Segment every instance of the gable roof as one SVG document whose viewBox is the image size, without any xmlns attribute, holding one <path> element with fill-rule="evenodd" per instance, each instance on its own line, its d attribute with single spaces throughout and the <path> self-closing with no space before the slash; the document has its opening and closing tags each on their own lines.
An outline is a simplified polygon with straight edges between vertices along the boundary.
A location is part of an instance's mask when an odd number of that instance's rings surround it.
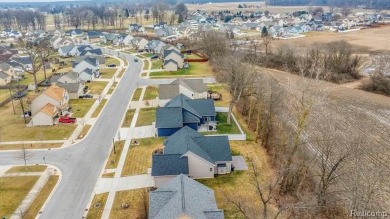
<svg viewBox="0 0 390 219">
<path fill-rule="evenodd" d="M 56 85 L 51 85 L 51 86 L 47 88 L 44 92 L 47 96 L 51 97 L 56 100 L 61 101 L 63 98 L 65 91 L 65 89 L 60 87 Z"/>
<path fill-rule="evenodd" d="M 191 128 L 185 125 L 184 127 L 167 138 L 164 142 L 164 154 L 179 154 L 183 155 L 189 151 L 195 154 L 213 164 L 218 161 L 231 161 L 232 159 L 229 141 L 227 136 L 204 136 Z"/>
<path fill-rule="evenodd" d="M 6 79 L 10 77 L 12 77 L 3 71 L 0 71 L 0 78 L 5 80 Z"/>
<path fill-rule="evenodd" d="M 48 103 L 38 112 L 42 112 L 52 117 L 53 117 L 57 114 L 57 110 L 55 106 L 49 103 Z"/>
<path fill-rule="evenodd" d="M 164 66 L 172 62 L 173 64 L 178 65 L 178 63 L 174 60 L 170 59 L 168 60 L 164 60 Z"/>
<path fill-rule="evenodd" d="M 185 217 L 189 218 L 204 219 L 208 219 L 212 218 L 217 219 L 224 219 L 224 214 L 222 210 L 218 209 L 215 199 L 213 190 L 194 180 L 189 178 L 185 175 L 181 174 L 163 185 L 156 190 L 149 193 L 149 218 L 152 219 L 181 218 Z"/>
<path fill-rule="evenodd" d="M 164 50 L 164 55 L 163 53 L 164 57 L 166 57 L 172 53 L 176 54 L 177 55 L 182 58 L 184 58 L 184 55 L 179 52 L 178 51 L 174 49 L 169 49 L 171 50 Z"/>
<path fill-rule="evenodd" d="M 171 99 L 177 95 L 179 94 L 179 86 L 176 84 L 163 84 L 159 85 L 159 99 Z"/>
<path fill-rule="evenodd" d="M 80 55 L 80 56 L 84 56 L 89 53 L 95 55 L 103 55 L 102 50 L 99 48 L 97 48 L 98 49 L 84 50 L 82 51 Z"/>
<path fill-rule="evenodd" d="M 66 83 L 58 82 L 56 85 L 67 90 L 69 94 L 70 93 L 78 93 L 79 90 L 82 85 L 81 83 Z"/>
<path fill-rule="evenodd" d="M 214 101 L 211 99 L 191 99 L 183 94 L 180 94 L 177 96 L 167 103 L 166 103 L 164 107 L 181 107 L 194 114 L 200 116 L 198 117 L 205 116 L 215 116 L 216 114 L 215 110 Z"/>
<path fill-rule="evenodd" d="M 178 107 L 164 108 L 166 107 L 161 107 L 156 109 L 156 127 L 163 128 L 173 128 L 182 127 L 183 125 L 183 117 L 178 115 L 182 115 L 182 108 Z"/>
<path fill-rule="evenodd" d="M 170 176 L 182 174 L 189 174 L 188 161 L 188 157 L 183 157 L 179 154 L 170 154 L 168 155 L 153 155 L 152 160 L 152 170 L 151 175 L 154 176 Z"/>
<path fill-rule="evenodd" d="M 203 81 L 202 79 L 191 79 L 179 78 L 177 79 L 170 84 L 174 84 L 181 85 L 189 89 L 198 92 L 204 92 L 208 90 L 208 89 L 206 85 Z"/>
<path fill-rule="evenodd" d="M 72 45 L 64 46 L 63 46 L 58 49 L 62 51 L 62 52 L 67 54 L 68 53 L 77 46 L 73 45 L 75 44 L 70 44 Z"/>
</svg>

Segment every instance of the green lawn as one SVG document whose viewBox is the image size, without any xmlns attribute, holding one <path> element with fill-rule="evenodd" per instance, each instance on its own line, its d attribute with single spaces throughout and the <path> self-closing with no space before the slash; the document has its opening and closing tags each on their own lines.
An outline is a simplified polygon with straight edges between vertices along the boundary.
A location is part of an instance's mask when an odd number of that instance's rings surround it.
<svg viewBox="0 0 390 219">
<path fill-rule="evenodd" d="M 136 109 L 132 109 L 127 111 L 123 122 L 122 127 L 130 127 L 130 125 L 134 116 L 135 110 Z"/>
<path fill-rule="evenodd" d="M 69 101 L 69 103 L 72 107 L 73 115 L 73 117 L 82 118 L 84 117 L 95 101 L 95 99 L 73 99 Z"/>
<path fill-rule="evenodd" d="M 116 192 L 114 201 L 109 218 L 116 219 L 126 219 L 130 218 L 135 219 L 140 219 L 147 218 L 147 210 L 148 212 L 147 206 L 148 192 L 146 187 L 142 189 L 138 189 L 121 191 Z M 122 208 L 122 203 L 130 204 L 128 208 Z M 99 216 L 94 218 L 100 218 Z"/>
<path fill-rule="evenodd" d="M 98 116 L 105 105 L 107 101 L 107 99 L 102 99 L 99 104 L 98 106 L 92 115 L 92 118 L 96 118 Z"/>
<path fill-rule="evenodd" d="M 106 68 L 100 71 L 102 79 L 103 78 L 112 78 L 116 72 L 117 70 L 117 68 Z"/>
<path fill-rule="evenodd" d="M 154 86 L 148 86 L 145 91 L 145 93 L 143 99 L 144 100 L 152 100 L 156 99 L 157 96 L 158 98 L 158 87 Z"/>
<path fill-rule="evenodd" d="M 17 85 L 19 84 L 21 85 L 25 85 L 34 84 L 34 78 L 32 74 L 26 73 L 25 73 L 24 77 L 25 78 L 18 82 L 14 81 L 10 83 L 13 85 Z M 43 70 L 41 70 L 36 73 L 37 77 L 37 81 L 38 83 L 44 80 L 44 74 Z M 52 74 L 52 73 L 51 69 L 47 69 L 46 71 L 46 75 L 48 79 Z"/>
<path fill-rule="evenodd" d="M 152 65 L 151 69 L 161 69 L 163 64 L 163 61 L 159 59 L 153 59 L 152 61 L 151 59 Z"/>
<path fill-rule="evenodd" d="M 140 98 L 142 90 L 142 88 L 137 88 L 134 92 L 133 96 L 132 97 L 132 101 L 138 101 Z"/>
<path fill-rule="evenodd" d="M 87 83 L 88 89 L 89 89 L 91 94 L 95 94 L 100 95 L 108 83 L 109 82 L 101 81 L 92 81 L 94 82 Z"/>
<path fill-rule="evenodd" d="M 5 217 L 10 218 L 13 213 L 23 200 L 39 178 L 39 176 L 23 176 L 19 177 L 0 177 L 0 213 L 1 217 Z"/>
<path fill-rule="evenodd" d="M 217 129 L 217 133 L 220 134 L 239 134 L 240 132 L 240 131 L 237 125 L 233 119 L 232 117 L 231 120 L 231 124 L 227 124 L 227 113 L 224 113 L 218 112 L 216 118 L 216 119 L 218 122 Z"/>
<path fill-rule="evenodd" d="M 120 62 L 117 58 L 109 57 L 107 58 L 106 59 L 106 65 L 115 64 L 117 66 L 121 65 L 120 64 Z"/>
<path fill-rule="evenodd" d="M 36 165 L 32 166 L 15 166 L 6 171 L 6 173 L 17 173 L 34 172 L 44 172 L 47 167 L 48 166 L 40 165 Z"/>
<path fill-rule="evenodd" d="M 131 53 L 136 53 L 139 51 L 135 49 L 131 49 L 123 51 L 126 53 L 133 54 Z"/>
<path fill-rule="evenodd" d="M 156 119 L 156 108 L 142 108 L 144 109 L 140 109 L 139 115 L 136 123 L 136 127 L 143 126 L 152 125 L 153 121 L 154 123 Z"/>
<path fill-rule="evenodd" d="M 158 77 L 187 76 L 196 76 L 200 77 L 211 76 L 213 73 L 211 67 L 208 62 L 195 62 L 188 64 L 191 66 L 187 69 L 179 69 L 178 71 L 174 72 L 169 72 L 165 71 L 161 72 L 151 72 L 150 75 L 152 77 Z"/>
</svg>

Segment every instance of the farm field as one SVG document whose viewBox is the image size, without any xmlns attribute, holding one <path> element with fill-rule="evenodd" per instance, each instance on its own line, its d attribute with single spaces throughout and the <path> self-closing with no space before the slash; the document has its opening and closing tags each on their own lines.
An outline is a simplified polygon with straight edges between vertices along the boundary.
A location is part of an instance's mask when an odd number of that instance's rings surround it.
<svg viewBox="0 0 390 219">
<path fill-rule="evenodd" d="M 299 46 L 303 46 L 315 43 L 328 43 L 333 41 L 344 40 L 354 45 L 356 49 L 362 53 L 378 51 L 390 51 L 390 40 L 389 36 L 390 30 L 390 25 L 388 26 L 384 26 L 377 28 L 368 29 L 364 29 L 357 31 L 343 33 L 325 32 L 314 32 L 305 37 L 285 40 L 275 40 L 271 42 L 274 51 L 275 47 L 284 43 L 291 44 Z"/>
<path fill-rule="evenodd" d="M 200 4 L 186 4 L 189 11 L 197 11 L 195 10 L 209 11 L 230 10 L 235 12 L 240 10 L 245 11 L 263 11 L 267 10 L 273 13 L 279 13 L 292 12 L 300 10 L 308 10 L 310 6 L 275 6 L 265 5 L 264 0 L 259 2 L 226 2 L 222 3 Z M 353 11 L 354 13 L 359 12 L 373 12 L 373 10 L 365 9 L 354 9 Z M 326 6 L 321 6 L 325 12 L 329 12 L 330 8 Z M 248 5 L 248 8 L 238 8 L 238 4 L 244 5 L 244 4 Z M 315 5 L 311 7 L 316 7 Z"/>
<path fill-rule="evenodd" d="M 306 125 L 305 134 L 311 139 L 324 138 L 324 134 L 336 139 L 334 146 L 336 151 L 341 154 L 348 148 L 352 147 L 351 156 L 357 156 L 358 161 L 356 163 L 351 157 L 345 164 L 344 168 L 359 168 L 361 180 L 370 183 L 376 179 L 375 176 L 380 175 L 382 181 L 379 187 L 378 196 L 374 199 L 380 201 L 379 205 L 384 209 L 390 209 L 390 201 L 389 184 L 384 182 L 389 182 L 390 171 L 390 164 L 386 161 L 390 155 L 390 133 L 390 97 L 388 97 L 359 90 L 353 89 L 327 82 L 318 82 L 308 79 L 308 83 L 313 86 L 318 90 L 322 90 L 326 95 L 317 106 L 313 107 Z M 283 87 L 287 87 L 291 84 L 298 86 L 302 78 L 299 76 L 280 71 L 261 68 L 259 72 L 269 75 L 276 79 Z M 280 118 L 290 118 L 286 122 L 290 122 L 294 123 L 295 115 L 291 110 L 285 110 L 280 114 Z M 287 109 L 292 109 L 291 104 L 289 107 L 289 99 L 292 99 L 296 89 L 289 89 L 288 94 L 283 98 L 287 101 L 284 107 Z M 342 176 L 342 180 L 344 185 L 352 184 L 354 173 L 351 172 Z M 318 150 L 318 146 L 314 143 L 310 152 Z"/>
</svg>

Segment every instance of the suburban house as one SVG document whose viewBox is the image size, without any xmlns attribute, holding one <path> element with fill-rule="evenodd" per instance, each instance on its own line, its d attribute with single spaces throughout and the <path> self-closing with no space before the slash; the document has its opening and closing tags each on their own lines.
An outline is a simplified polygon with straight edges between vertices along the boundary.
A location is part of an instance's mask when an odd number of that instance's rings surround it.
<svg viewBox="0 0 390 219">
<path fill-rule="evenodd" d="M 180 94 L 184 94 L 185 95 L 191 99 L 207 99 L 207 93 L 208 89 L 206 85 L 203 81 L 202 79 L 192 79 L 178 78 L 170 84 L 163 84 L 159 85 L 159 105 L 166 105 L 164 104 L 175 97 Z"/>
<path fill-rule="evenodd" d="M 122 40 L 123 45 L 130 45 L 131 43 L 131 41 L 134 37 L 130 35 L 127 35 L 123 40 L 123 42 Z"/>
<path fill-rule="evenodd" d="M 97 72 L 89 68 L 86 68 L 80 72 L 79 73 L 79 78 L 84 81 L 88 82 L 92 81 L 96 78 L 99 77 L 99 72 Z"/>
<path fill-rule="evenodd" d="M 183 68 L 184 64 L 184 55 L 174 49 L 170 49 L 172 50 L 164 50 L 163 54 L 164 60 L 164 69 L 166 69 L 168 71 L 177 71 L 178 68 Z M 176 67 L 174 66 L 175 64 L 176 66 Z"/>
<path fill-rule="evenodd" d="M 171 59 L 167 60 L 164 60 L 163 65 L 165 70 L 170 72 L 175 71 L 179 70 L 178 69 L 178 65 L 180 65 L 175 61 Z"/>
<path fill-rule="evenodd" d="M 75 83 L 66 83 L 58 82 L 55 84 L 59 87 L 63 88 L 68 92 L 69 98 L 70 99 L 77 99 L 81 96 L 84 95 L 84 83 L 79 82 Z"/>
<path fill-rule="evenodd" d="M 33 126 L 54 125 L 55 123 L 55 118 L 68 112 L 68 105 L 69 97 L 68 93 L 65 89 L 60 87 L 56 85 L 51 85 L 31 102 L 32 124 Z"/>
<path fill-rule="evenodd" d="M 21 67 L 22 67 L 23 71 L 28 70 L 32 70 L 32 61 L 30 57 L 28 56 L 18 56 L 14 57 L 11 61 L 18 63 Z"/>
<path fill-rule="evenodd" d="M 166 44 L 163 42 L 159 40 L 151 40 L 151 42 L 150 40 L 146 46 L 145 45 L 145 50 L 151 53 L 156 54 L 161 54 L 159 53 L 163 50 L 162 49 Z"/>
<path fill-rule="evenodd" d="M 65 57 L 76 56 L 78 54 L 78 50 L 76 45 L 72 44 L 69 45 L 60 47 L 58 50 L 58 52 L 61 57 Z"/>
<path fill-rule="evenodd" d="M 157 108 L 156 115 L 156 120 L 157 136 L 169 136 L 176 132 L 185 126 L 188 126 L 195 130 L 215 130 L 216 126 L 216 113 L 213 99 L 191 99 L 183 94 L 180 94 L 165 104 L 164 107 Z"/>
<path fill-rule="evenodd" d="M 139 50 L 144 50 L 146 45 L 148 44 L 148 40 L 145 39 L 140 37 L 135 37 L 131 40 L 133 48 Z"/>
<path fill-rule="evenodd" d="M 67 37 L 68 36 L 71 36 L 72 38 L 75 37 L 82 37 L 83 35 L 83 31 L 79 29 L 73 29 L 75 30 L 70 30 L 66 32 Z"/>
<path fill-rule="evenodd" d="M 88 31 L 86 35 L 87 35 L 88 42 L 91 43 L 99 43 L 101 39 L 100 36 L 101 38 L 102 34 L 101 32 L 93 31 Z"/>
<path fill-rule="evenodd" d="M 99 70 L 99 60 L 96 58 L 90 57 L 88 56 L 78 62 L 73 62 L 73 71 L 80 73 L 84 70 L 88 68 L 94 70 L 92 71 L 98 72 Z"/>
<path fill-rule="evenodd" d="M 82 80 L 79 79 L 79 73 L 71 71 L 65 74 L 56 74 L 51 77 L 50 80 L 51 83 L 55 83 L 59 82 L 64 83 L 78 83 Z"/>
<path fill-rule="evenodd" d="M 214 195 L 214 191 L 200 183 L 184 175 L 179 175 L 159 188 L 149 193 L 149 208 L 148 219 L 165 219 L 169 218 L 186 219 L 194 218 L 199 219 L 224 219 L 224 210 L 218 209 Z"/>
<path fill-rule="evenodd" d="M 162 153 L 159 151 L 154 154 L 152 160 L 152 172 L 151 174 L 157 187 L 179 174 L 185 174 L 192 178 L 214 178 L 214 174 L 226 174 L 231 172 L 232 168 L 232 158 L 229 141 L 227 136 L 205 136 L 187 126 L 181 129 L 169 137 L 164 141 L 164 145 Z"/>
<path fill-rule="evenodd" d="M 162 28 L 155 30 L 155 35 L 159 37 L 162 37 L 167 38 L 171 37 L 175 35 L 175 31 L 171 28 L 169 27 L 165 28 Z"/>
<path fill-rule="evenodd" d="M 47 34 L 55 37 L 61 37 L 65 35 L 65 32 L 62 30 L 57 29 L 56 30 L 52 30 L 46 31 L 49 33 Z"/>
<path fill-rule="evenodd" d="M 10 83 L 12 78 L 12 76 L 3 71 L 0 71 L 0 86 L 6 85 Z"/>
</svg>

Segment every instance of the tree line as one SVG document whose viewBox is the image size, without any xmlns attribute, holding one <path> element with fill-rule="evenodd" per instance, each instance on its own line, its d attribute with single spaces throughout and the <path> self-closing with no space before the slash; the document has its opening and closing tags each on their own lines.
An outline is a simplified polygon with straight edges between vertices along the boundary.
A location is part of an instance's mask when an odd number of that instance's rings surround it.
<svg viewBox="0 0 390 219">
<path fill-rule="evenodd" d="M 344 77 L 353 77 L 357 70 L 350 66 L 360 60 L 352 54 L 351 47 L 345 42 L 336 42 L 334 48 L 327 44 L 309 49 L 305 52 L 268 50 L 266 54 L 257 54 L 256 49 L 248 50 L 233 46 L 231 42 L 223 33 L 212 31 L 203 32 L 198 41 L 194 42 L 194 46 L 208 56 L 211 64 L 216 73 L 217 80 L 225 85 L 226 90 L 230 93 L 229 112 L 235 110 L 243 117 L 247 127 L 255 133 L 254 139 L 258 146 L 266 149 L 270 163 L 276 170 L 269 183 L 264 183 L 259 169 L 249 156 L 249 173 L 252 177 L 252 183 L 258 198 L 254 201 L 260 203 L 262 209 L 256 209 L 254 203 L 237 194 L 226 194 L 227 201 L 245 218 L 276 218 L 282 215 L 286 218 L 348 218 L 350 209 L 370 209 L 385 210 L 386 205 L 380 205 L 380 188 L 386 182 L 381 175 L 385 169 L 380 164 L 367 172 L 367 163 L 361 161 L 361 155 L 374 148 L 365 148 L 363 139 L 349 128 L 342 133 L 333 131 L 339 126 L 331 120 L 317 124 L 313 120 L 328 112 L 327 90 L 323 80 L 338 80 L 337 76 L 328 76 L 329 72 L 340 72 L 350 71 L 350 75 Z M 273 61 L 283 59 L 277 65 L 285 66 L 286 70 L 294 70 L 297 75 L 297 79 L 285 81 L 278 78 L 284 73 L 278 72 L 273 73 L 261 67 L 263 60 Z M 270 39 L 264 36 L 265 43 L 256 43 L 256 47 L 269 47 Z M 309 128 L 317 130 L 315 135 L 307 136 L 306 132 Z M 271 206 L 276 207 L 277 211 L 271 211 Z M 363 180 L 365 174 L 370 176 Z M 316 117 L 311 115 L 317 113 Z"/>
<path fill-rule="evenodd" d="M 266 0 L 266 3 L 269 5 L 291 6 L 296 5 L 326 5 L 340 7 L 356 7 L 359 5 L 364 5 L 368 8 L 379 9 L 386 9 L 390 8 L 390 2 L 387 0 L 374 0 L 370 1 L 362 0 L 345 0 L 341 1 L 337 0 Z"/>
<path fill-rule="evenodd" d="M 26 9 L 11 9 L 9 10 L 0 10 L 0 26 L 1 26 L 5 29 L 12 29 L 12 28 L 20 30 L 29 30 L 31 27 L 31 30 L 45 30 L 46 28 L 46 15 L 38 11 L 34 11 Z"/>
</svg>

